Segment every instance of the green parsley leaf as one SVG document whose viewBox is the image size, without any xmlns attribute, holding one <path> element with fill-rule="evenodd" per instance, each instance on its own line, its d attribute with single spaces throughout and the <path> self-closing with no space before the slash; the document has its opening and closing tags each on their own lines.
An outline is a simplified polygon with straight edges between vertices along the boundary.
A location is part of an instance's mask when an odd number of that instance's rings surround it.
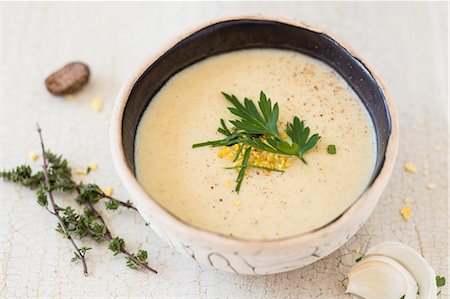
<svg viewBox="0 0 450 299">
<path fill-rule="evenodd" d="M 332 154 L 332 155 L 336 154 L 336 146 L 332 144 L 330 144 L 329 146 L 328 144 L 327 150 L 328 154 Z"/>
<path fill-rule="evenodd" d="M 446 284 L 446 280 L 445 277 L 437 275 L 436 278 L 436 283 L 437 287 L 441 287 L 445 285 Z"/>
<path fill-rule="evenodd" d="M 285 132 L 290 138 L 291 142 L 282 139 L 278 130 L 279 107 L 276 102 L 273 106 L 271 101 L 261 90 L 259 102 L 257 106 L 251 99 L 245 98 L 243 104 L 238 100 L 236 96 L 222 92 L 223 96 L 233 105 L 227 109 L 238 119 L 228 121 L 234 126 L 230 132 L 223 119 L 220 120 L 221 126 L 217 131 L 227 137 L 222 139 L 194 144 L 193 148 L 208 146 L 216 147 L 223 146 L 231 146 L 235 144 L 239 144 L 239 149 L 234 159 L 236 162 L 245 145 L 248 145 L 247 149 L 252 148 L 268 152 L 284 155 L 295 156 L 305 163 L 304 154 L 315 146 L 321 137 L 317 134 L 310 135 L 310 128 L 304 125 L 304 121 L 300 121 L 299 117 L 294 117 L 293 122 L 287 124 Z M 245 171 L 248 166 L 246 162 L 237 167 L 241 168 L 238 175 L 236 191 L 239 192 Z M 265 170 L 274 171 L 281 171 L 275 169 L 268 168 Z"/>
</svg>

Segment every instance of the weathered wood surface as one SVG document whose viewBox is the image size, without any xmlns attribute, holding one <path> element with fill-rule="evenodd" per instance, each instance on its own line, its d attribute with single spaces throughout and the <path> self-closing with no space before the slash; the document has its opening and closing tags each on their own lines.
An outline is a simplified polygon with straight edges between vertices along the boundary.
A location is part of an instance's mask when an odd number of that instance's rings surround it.
<svg viewBox="0 0 450 299">
<path fill-rule="evenodd" d="M 109 147 L 109 116 L 116 96 L 122 83 L 138 64 L 177 35 L 205 21 L 224 16 L 261 13 L 266 15 L 290 17 L 325 29 L 347 41 L 373 68 L 381 78 L 399 110 L 401 136 L 398 162 L 391 181 L 369 221 L 348 243 L 328 257 L 302 269 L 278 275 L 254 277 L 217 272 L 179 255 L 157 238 L 134 212 L 123 211 L 105 217 L 114 232 L 125 236 L 132 249 L 142 246 L 149 250 L 151 264 L 161 273 L 157 275 L 134 272 L 126 268 L 122 257 L 113 257 L 104 245 L 95 245 L 88 258 L 91 275 L 84 278 L 80 265 L 70 263 L 71 247 L 53 229 L 56 221 L 36 204 L 33 193 L 11 184 L 1 183 L 1 259 L 2 275 L 0 295 L 4 298 L 45 297 L 146 297 L 165 298 L 174 297 L 197 298 L 345 298 L 346 274 L 358 256 L 353 249 L 360 248 L 363 253 L 367 247 L 385 240 L 399 240 L 419 249 L 439 274 L 446 274 L 448 267 L 448 171 L 447 142 L 448 52 L 447 3 L 439 3 L 268 3 L 116 3 L 110 2 L 82 3 L 3 3 L 2 22 L 2 59 L 2 167 L 8 168 L 29 160 L 29 151 L 39 152 L 38 136 L 35 131 L 35 121 L 41 122 L 48 148 L 65 155 L 75 167 L 84 167 L 91 161 L 98 162 L 99 168 L 88 177 L 103 186 L 113 186 L 115 195 L 126 199 L 127 195 L 112 165 Z M 73 60 L 84 60 L 92 69 L 91 83 L 71 100 L 53 97 L 45 90 L 44 79 L 52 71 Z M 405 197 L 412 199 L 413 216 L 408 222 L 399 215 Z M 89 110 L 89 102 L 95 96 L 103 97 L 106 105 L 100 114 Z M 405 173 L 401 164 L 407 161 L 417 164 L 417 174 Z M 432 191 L 424 186 L 431 182 L 436 186 Z M 448 296 L 448 288 L 444 288 L 442 298 Z M 429 176 L 422 175 L 425 168 L 429 168 Z"/>
</svg>

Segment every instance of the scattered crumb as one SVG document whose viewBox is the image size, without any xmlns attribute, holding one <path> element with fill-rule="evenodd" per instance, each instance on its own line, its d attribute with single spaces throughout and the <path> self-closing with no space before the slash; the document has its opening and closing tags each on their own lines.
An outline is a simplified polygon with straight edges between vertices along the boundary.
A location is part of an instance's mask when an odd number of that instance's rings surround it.
<svg viewBox="0 0 450 299">
<path fill-rule="evenodd" d="M 359 247 L 358 247 L 354 249 L 354 251 L 357 255 L 358 254 L 361 252 L 361 248 Z"/>
<path fill-rule="evenodd" d="M 72 94 L 66 94 L 68 95 L 64 95 L 64 98 L 67 100 L 71 100 L 75 99 L 75 96 Z"/>
<path fill-rule="evenodd" d="M 423 120 L 419 120 L 418 124 L 419 122 L 419 125 L 424 126 L 426 123 L 426 121 L 422 119 Z"/>
<path fill-rule="evenodd" d="M 75 170 L 75 174 L 80 175 L 87 175 L 87 170 L 79 168 L 78 168 L 76 169 Z"/>
<path fill-rule="evenodd" d="M 240 206 L 241 202 L 240 200 L 234 200 L 233 203 L 233 205 L 238 206 Z"/>
<path fill-rule="evenodd" d="M 435 187 L 436 186 L 432 183 L 430 183 L 426 185 L 426 188 L 430 190 L 434 189 Z"/>
<path fill-rule="evenodd" d="M 411 218 L 412 214 L 412 212 L 411 207 L 407 206 L 403 206 L 400 210 L 400 213 L 402 217 L 406 220 L 409 220 Z"/>
<path fill-rule="evenodd" d="M 440 145 L 436 144 L 435 144 L 432 146 L 434 151 L 439 152 L 441 149 Z"/>
<path fill-rule="evenodd" d="M 102 192 L 106 194 L 104 195 L 111 196 L 112 196 L 113 192 L 113 188 L 111 187 L 106 187 L 102 189 Z"/>
<path fill-rule="evenodd" d="M 416 173 L 417 169 L 415 165 L 409 162 L 408 162 L 404 164 L 404 167 L 405 171 L 409 172 L 410 173 Z"/>
<path fill-rule="evenodd" d="M 429 171 L 426 167 L 426 169 L 424 169 L 423 174 L 425 176 L 429 176 Z"/>
<path fill-rule="evenodd" d="M 231 181 L 230 180 L 226 180 L 225 184 L 227 187 L 231 186 Z"/>
<path fill-rule="evenodd" d="M 412 203 L 412 200 L 408 198 L 404 198 L 403 201 L 405 204 Z"/>
<path fill-rule="evenodd" d="M 103 108 L 103 101 L 100 97 L 96 97 L 92 99 L 90 103 L 90 107 L 93 111 L 98 112 Z"/>
<path fill-rule="evenodd" d="M 88 166 L 91 171 L 93 171 L 97 170 L 97 164 L 93 162 L 90 162 Z"/>
<path fill-rule="evenodd" d="M 101 117 L 107 126 L 108 124 L 109 126 L 110 120 L 110 116 L 109 114 L 105 112 L 101 112 L 100 117 L 101 115 Z"/>
<path fill-rule="evenodd" d="M 36 161 L 39 157 L 39 155 L 33 152 L 29 152 L 31 153 L 29 154 L 30 158 L 32 161 Z"/>
</svg>

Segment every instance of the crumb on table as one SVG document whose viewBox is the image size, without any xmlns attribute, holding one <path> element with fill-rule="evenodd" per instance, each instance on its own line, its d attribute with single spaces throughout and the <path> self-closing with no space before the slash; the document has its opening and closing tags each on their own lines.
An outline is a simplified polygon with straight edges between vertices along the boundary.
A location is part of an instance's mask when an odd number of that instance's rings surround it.
<svg viewBox="0 0 450 299">
<path fill-rule="evenodd" d="M 411 218 L 412 214 L 412 210 L 410 206 L 404 206 L 400 209 L 400 213 L 402 217 L 406 220 L 409 220 Z"/>
<path fill-rule="evenodd" d="M 75 170 L 75 174 L 80 175 L 87 175 L 87 170 L 79 168 L 76 168 Z"/>
<path fill-rule="evenodd" d="M 90 162 L 88 166 L 91 171 L 93 171 L 97 170 L 97 164 L 93 162 Z"/>
<path fill-rule="evenodd" d="M 409 162 L 408 162 L 403 165 L 404 166 L 404 170 L 407 172 L 412 173 L 416 173 L 417 169 L 415 165 Z"/>
<path fill-rule="evenodd" d="M 39 155 L 33 152 L 29 152 L 31 153 L 29 154 L 30 158 L 32 161 L 36 161 L 39 157 Z"/>
<path fill-rule="evenodd" d="M 90 107 L 93 111 L 98 112 L 103 108 L 103 100 L 99 97 L 94 97 L 91 101 L 90 103 Z"/>
<path fill-rule="evenodd" d="M 113 192 L 113 188 L 111 187 L 106 187 L 102 189 L 102 191 L 105 195 L 110 196 L 112 196 Z"/>
</svg>

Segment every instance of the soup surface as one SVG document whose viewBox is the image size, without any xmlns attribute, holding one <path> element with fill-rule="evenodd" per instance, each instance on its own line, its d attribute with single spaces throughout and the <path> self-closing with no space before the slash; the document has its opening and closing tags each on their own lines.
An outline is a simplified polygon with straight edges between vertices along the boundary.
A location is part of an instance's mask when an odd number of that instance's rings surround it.
<svg viewBox="0 0 450 299">
<path fill-rule="evenodd" d="M 332 69 L 322 62 L 297 52 L 273 49 L 252 49 L 231 52 L 206 59 L 181 71 L 170 79 L 151 101 L 139 124 L 135 144 L 136 175 L 140 183 L 152 198 L 171 213 L 188 224 L 217 233 L 242 239 L 263 240 L 283 238 L 307 232 L 321 227 L 333 220 L 352 204 L 365 189 L 373 173 L 376 156 L 375 135 L 370 117 L 357 96 L 343 79 Z M 223 168 L 234 165 L 232 161 L 217 157 L 222 148 L 201 147 L 193 149 L 192 144 L 224 138 L 217 130 L 220 119 L 231 120 L 236 118 L 227 109 L 231 104 L 222 96 L 221 91 L 234 95 L 241 101 L 247 97 L 257 102 L 261 90 L 280 106 L 280 129 L 296 115 L 311 128 L 311 132 L 320 134 L 321 138 L 315 147 L 305 154 L 306 164 L 294 157 L 284 173 L 248 170 L 238 194 L 234 189 L 237 171 Z M 328 144 L 334 144 L 338 152 L 333 155 L 326 152 Z"/>
</svg>

